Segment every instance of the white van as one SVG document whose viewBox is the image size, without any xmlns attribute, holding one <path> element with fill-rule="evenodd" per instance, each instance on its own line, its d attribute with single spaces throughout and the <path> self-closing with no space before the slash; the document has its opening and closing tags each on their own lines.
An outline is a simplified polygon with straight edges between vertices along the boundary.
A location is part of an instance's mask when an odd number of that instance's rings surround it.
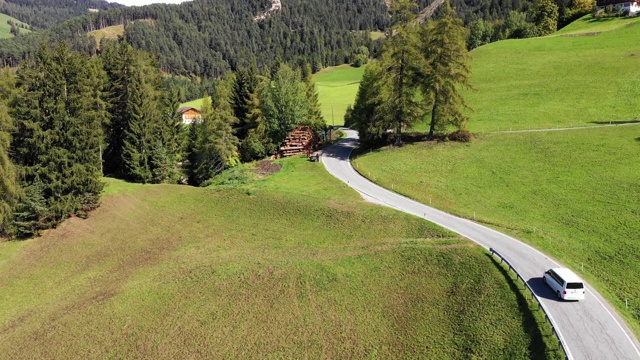
<svg viewBox="0 0 640 360">
<path fill-rule="evenodd" d="M 583 300 L 585 297 L 586 290 L 583 282 L 577 275 L 567 268 L 552 268 L 545 272 L 543 276 L 543 280 L 556 294 L 560 298 L 566 300 Z"/>
</svg>

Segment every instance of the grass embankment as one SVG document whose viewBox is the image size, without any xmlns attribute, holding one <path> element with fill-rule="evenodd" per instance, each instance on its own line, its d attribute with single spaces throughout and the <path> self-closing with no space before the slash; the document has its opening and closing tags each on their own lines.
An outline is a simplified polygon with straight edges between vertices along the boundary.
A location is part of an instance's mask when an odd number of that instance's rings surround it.
<svg viewBox="0 0 640 360">
<path fill-rule="evenodd" d="M 344 65 L 325 69 L 313 75 L 317 87 L 322 110 L 322 114 L 325 120 L 328 125 L 343 125 L 347 106 L 354 103 L 357 91 L 366 66 L 355 68 L 349 65 Z"/>
<path fill-rule="evenodd" d="M 18 24 L 22 24 L 29 25 L 22 22 L 12 17 L 5 14 L 0 13 L 0 39 L 11 38 L 15 36 L 10 32 L 11 28 L 7 21 L 11 21 Z M 24 28 L 19 29 L 20 34 L 27 34 L 32 31 Z"/>
<path fill-rule="evenodd" d="M 584 18 L 550 37 L 502 41 L 486 45 L 472 51 L 472 82 L 477 90 L 466 95 L 469 105 L 476 110 L 468 127 L 475 132 L 491 132 L 499 130 L 585 126 L 613 122 L 625 122 L 639 119 L 640 97 L 631 95 L 640 85 L 640 73 L 636 70 L 640 49 L 637 40 L 640 35 L 640 18 L 624 19 L 612 19 L 597 23 Z"/>
<path fill-rule="evenodd" d="M 380 151 L 360 156 L 355 163 L 360 172 L 386 187 L 441 209 L 469 218 L 474 218 L 520 238 L 558 259 L 586 278 L 610 299 L 636 330 L 640 329 L 640 251 L 640 187 L 638 181 L 640 163 L 637 159 L 640 148 L 640 125 L 560 131 L 484 135 L 470 144 L 448 143 L 417 143 L 394 151 Z M 630 301 L 630 308 L 626 310 L 624 302 L 627 297 Z"/>
<path fill-rule="evenodd" d="M 328 175 L 320 165 L 299 158 L 286 160 L 282 172 L 248 185 L 203 188 L 163 185 L 136 185 L 108 179 L 103 205 L 87 220 L 72 219 L 35 240 L 0 243 L 0 351 L 7 358 L 349 358 L 358 357 L 403 358 L 539 358 L 556 354 L 547 350 L 541 341 L 553 342 L 547 329 L 539 330 L 522 298 L 512 290 L 502 271 L 481 248 L 420 219 L 362 202 L 358 195 Z"/>
</svg>

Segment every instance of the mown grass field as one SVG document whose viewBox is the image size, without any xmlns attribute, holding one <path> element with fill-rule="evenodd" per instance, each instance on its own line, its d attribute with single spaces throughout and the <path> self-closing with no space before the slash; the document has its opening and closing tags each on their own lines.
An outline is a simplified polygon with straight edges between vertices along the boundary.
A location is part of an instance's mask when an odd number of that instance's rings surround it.
<svg viewBox="0 0 640 360">
<path fill-rule="evenodd" d="M 7 22 L 10 20 L 16 23 L 20 24 L 24 24 L 24 23 L 12 17 L 5 14 L 0 13 L 0 39 L 9 38 L 15 37 L 10 33 L 11 27 Z M 26 34 L 32 31 L 24 28 L 20 28 L 20 34 Z"/>
<path fill-rule="evenodd" d="M 373 151 L 358 158 L 355 163 L 360 172 L 386 187 L 449 212 L 484 223 L 511 234 L 542 250 L 572 268 L 608 297 L 638 333 L 640 329 L 640 258 L 640 185 L 639 180 L 640 124 L 615 127 L 526 133 L 486 134 L 467 144 L 453 143 L 415 143 L 396 150 Z M 630 300 L 629 310 L 625 306 L 625 298 Z"/>
<path fill-rule="evenodd" d="M 347 106 L 354 103 L 357 91 L 366 66 L 355 68 L 348 65 L 324 69 L 314 75 L 314 79 L 317 87 L 322 110 L 322 114 L 325 120 L 328 125 L 343 125 Z"/>
<path fill-rule="evenodd" d="M 558 352 L 544 344 L 554 342 L 546 326 L 538 327 L 528 307 L 500 267 L 481 248 L 417 218 L 362 202 L 358 195 L 330 177 L 320 165 L 299 158 L 286 160 L 282 171 L 268 178 L 245 185 L 203 188 L 163 185 L 136 185 L 108 179 L 102 206 L 88 220 L 72 219 L 38 239 L 0 244 L 0 355 L 10 359 L 47 358 L 472 358 L 526 359 L 555 357 Z"/>
<path fill-rule="evenodd" d="M 640 18 L 626 19 L 614 19 L 598 22 L 584 18 L 550 37 L 502 41 L 486 45 L 472 51 L 472 82 L 477 90 L 467 94 L 468 103 L 475 110 L 468 128 L 475 132 L 490 132 L 517 129 L 587 126 L 603 123 L 637 121 L 640 114 L 640 98 L 631 95 L 640 85 L 640 74 L 637 69 L 640 46 L 636 39 L 640 36 Z"/>
</svg>

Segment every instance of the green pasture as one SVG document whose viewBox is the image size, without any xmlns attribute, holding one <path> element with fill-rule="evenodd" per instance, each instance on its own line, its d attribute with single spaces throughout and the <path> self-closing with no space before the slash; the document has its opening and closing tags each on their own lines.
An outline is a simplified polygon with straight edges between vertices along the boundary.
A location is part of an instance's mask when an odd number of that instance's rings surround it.
<svg viewBox="0 0 640 360">
<path fill-rule="evenodd" d="M 105 27 L 105 28 L 89 32 L 89 35 L 93 35 L 96 40 L 96 43 L 99 45 L 102 38 L 115 40 L 116 39 L 124 34 L 124 25 L 115 25 L 113 26 Z"/>
<path fill-rule="evenodd" d="M 195 100 L 194 100 L 181 104 L 180 103 L 180 107 L 192 107 L 197 109 L 201 109 L 204 98 L 200 98 Z"/>
<path fill-rule="evenodd" d="M 225 185 L 204 188 L 170 185 L 139 185 L 108 179 L 101 207 L 86 220 L 73 218 L 37 239 L 20 242 L 0 242 L 0 353 L 7 358 L 154 358 L 494 358 L 512 359 L 551 358 L 558 355 L 554 339 L 536 307 L 530 308 L 507 273 L 483 249 L 421 219 L 363 202 L 356 193 L 326 173 L 322 166 L 297 157 L 282 161 L 283 170 L 262 180 L 240 168 L 223 176 Z"/>
<path fill-rule="evenodd" d="M 466 97 L 469 105 L 474 109 L 469 127 L 474 132 L 492 132 L 505 130 L 588 126 L 606 123 L 637 121 L 640 114 L 640 97 L 630 95 L 640 86 L 640 73 L 637 68 L 640 46 L 637 40 L 640 35 L 640 18 L 628 19 L 612 19 L 600 22 L 583 18 L 560 32 L 549 37 L 501 41 L 483 46 L 472 51 L 472 82 L 476 90 L 467 93 Z M 594 32 L 598 34 L 589 36 L 558 36 L 579 33 L 588 34 Z"/>
<path fill-rule="evenodd" d="M 359 68 L 355 68 L 348 65 L 324 69 L 314 75 L 322 110 L 322 114 L 325 120 L 328 125 L 343 125 L 347 106 L 354 103 L 359 84 L 364 72 L 365 66 Z"/>
<path fill-rule="evenodd" d="M 0 39 L 7 38 L 11 38 L 15 36 L 10 33 L 11 27 L 8 23 L 8 21 L 12 21 L 19 24 L 26 24 L 12 17 L 5 14 L 0 13 Z M 26 34 L 32 31 L 24 28 L 20 28 L 20 34 Z"/>
<path fill-rule="evenodd" d="M 364 154 L 354 162 L 358 171 L 383 186 L 438 208 L 488 225 L 513 235 L 552 256 L 584 277 L 606 296 L 638 333 L 640 329 L 640 237 L 640 160 L 640 125 L 631 124 L 610 127 L 540 132 L 486 134 L 469 143 L 437 142 L 409 144 L 399 149 L 387 149 Z M 625 305 L 625 299 L 629 299 L 629 309 Z"/>
</svg>

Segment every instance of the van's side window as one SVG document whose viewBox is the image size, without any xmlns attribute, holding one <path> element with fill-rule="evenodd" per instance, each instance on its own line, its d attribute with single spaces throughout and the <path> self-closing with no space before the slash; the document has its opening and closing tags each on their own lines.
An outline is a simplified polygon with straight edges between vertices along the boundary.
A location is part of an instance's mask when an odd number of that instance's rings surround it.
<svg viewBox="0 0 640 360">
<path fill-rule="evenodd" d="M 564 280 L 557 275 L 554 271 L 550 270 L 549 273 L 549 274 L 556 282 L 562 286 L 563 284 L 564 286 Z"/>
</svg>

